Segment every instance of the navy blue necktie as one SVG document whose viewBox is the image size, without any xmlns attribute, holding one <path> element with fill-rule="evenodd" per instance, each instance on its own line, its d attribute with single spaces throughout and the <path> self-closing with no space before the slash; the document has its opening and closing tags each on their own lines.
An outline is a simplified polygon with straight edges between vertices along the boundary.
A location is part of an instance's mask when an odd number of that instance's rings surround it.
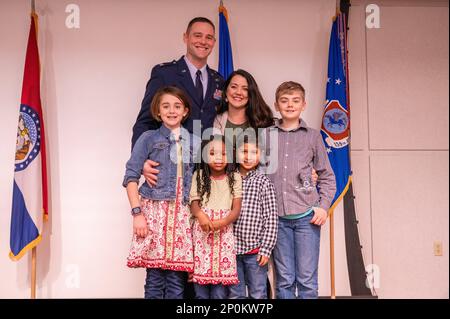
<svg viewBox="0 0 450 319">
<path fill-rule="evenodd" d="M 200 105 L 204 104 L 203 103 L 203 85 L 201 81 L 201 71 L 199 70 L 197 70 L 196 74 L 196 78 L 195 85 L 197 93 L 198 99 L 199 97 Z"/>
</svg>

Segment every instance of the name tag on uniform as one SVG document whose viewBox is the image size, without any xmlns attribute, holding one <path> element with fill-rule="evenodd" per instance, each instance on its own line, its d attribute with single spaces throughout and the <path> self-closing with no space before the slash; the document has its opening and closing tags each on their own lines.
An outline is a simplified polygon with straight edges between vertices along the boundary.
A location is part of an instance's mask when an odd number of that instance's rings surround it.
<svg viewBox="0 0 450 319">
<path fill-rule="evenodd" d="M 216 89 L 214 93 L 213 98 L 220 101 L 222 96 L 222 90 Z"/>
</svg>

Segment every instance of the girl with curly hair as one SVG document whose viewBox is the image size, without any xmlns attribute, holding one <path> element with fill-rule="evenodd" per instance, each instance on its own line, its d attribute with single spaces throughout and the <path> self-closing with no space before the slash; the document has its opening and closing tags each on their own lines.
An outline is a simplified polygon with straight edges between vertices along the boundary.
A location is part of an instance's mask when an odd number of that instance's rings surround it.
<svg viewBox="0 0 450 319">
<path fill-rule="evenodd" d="M 224 138 L 220 136 L 214 136 L 202 146 L 202 160 L 193 175 L 190 195 L 191 209 L 192 214 L 195 218 L 193 228 L 194 262 L 194 270 L 192 278 L 197 299 L 220 299 L 227 298 L 228 294 L 227 286 L 238 283 L 233 230 L 233 223 L 239 216 L 242 194 L 242 181 L 240 175 L 232 169 L 231 163 L 227 163 Z"/>
</svg>

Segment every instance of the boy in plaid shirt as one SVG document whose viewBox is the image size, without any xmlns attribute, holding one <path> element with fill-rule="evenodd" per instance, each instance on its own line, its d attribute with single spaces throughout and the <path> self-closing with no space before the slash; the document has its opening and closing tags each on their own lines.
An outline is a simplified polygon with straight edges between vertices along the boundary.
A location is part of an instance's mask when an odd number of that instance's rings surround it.
<svg viewBox="0 0 450 319">
<path fill-rule="evenodd" d="M 256 138 L 252 140 L 246 140 L 238 146 L 237 153 L 239 164 L 239 171 L 242 177 L 243 193 L 243 200 L 240 215 L 234 226 L 238 278 L 240 282 L 230 287 L 229 299 L 239 299 L 246 298 L 246 285 L 248 289 L 248 297 L 252 299 L 267 299 L 267 282 L 268 262 L 277 239 L 278 221 L 277 203 L 274 186 L 267 176 L 256 171 L 260 161 L 260 150 Z"/>
</svg>

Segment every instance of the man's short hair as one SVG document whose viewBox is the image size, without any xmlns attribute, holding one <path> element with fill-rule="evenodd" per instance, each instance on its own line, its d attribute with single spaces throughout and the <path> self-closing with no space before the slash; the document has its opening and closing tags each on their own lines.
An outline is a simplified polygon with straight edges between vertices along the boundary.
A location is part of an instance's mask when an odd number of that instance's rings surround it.
<svg viewBox="0 0 450 319">
<path fill-rule="evenodd" d="M 213 28 L 213 29 L 215 33 L 215 26 L 212 21 L 207 18 L 203 17 L 194 17 L 189 23 L 186 30 L 186 34 L 190 34 L 189 33 L 193 24 L 198 23 L 196 22 L 206 23 L 210 24 Z"/>
</svg>

